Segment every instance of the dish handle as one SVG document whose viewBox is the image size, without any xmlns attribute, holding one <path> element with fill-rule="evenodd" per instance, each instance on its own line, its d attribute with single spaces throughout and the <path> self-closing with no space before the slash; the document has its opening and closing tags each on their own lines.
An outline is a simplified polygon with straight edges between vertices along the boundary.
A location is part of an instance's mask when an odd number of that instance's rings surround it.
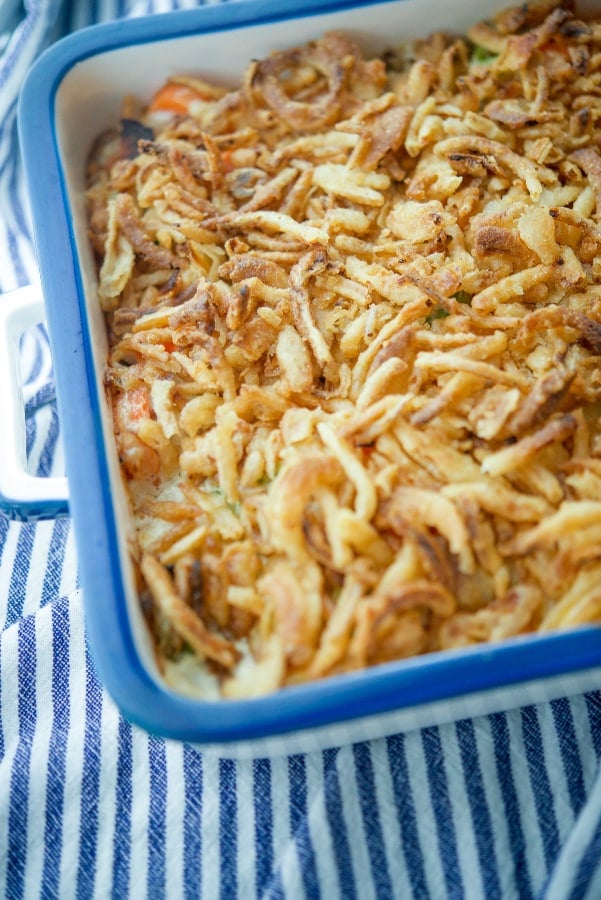
<svg viewBox="0 0 601 900">
<path fill-rule="evenodd" d="M 27 469 L 26 433 L 25 426 L 25 405 L 19 369 L 19 341 L 23 334 L 30 328 L 44 320 L 44 309 L 39 288 L 26 286 L 0 296 L 0 409 L 2 428 L 0 439 L 0 511 L 11 518 L 23 521 L 53 518 L 68 514 L 68 486 L 66 477 L 40 477 L 30 474 Z"/>
</svg>

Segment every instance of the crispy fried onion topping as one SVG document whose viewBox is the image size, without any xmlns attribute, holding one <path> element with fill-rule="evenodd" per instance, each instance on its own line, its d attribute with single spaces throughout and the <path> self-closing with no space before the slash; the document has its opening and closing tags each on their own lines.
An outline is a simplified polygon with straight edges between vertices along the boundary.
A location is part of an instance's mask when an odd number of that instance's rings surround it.
<svg viewBox="0 0 601 900">
<path fill-rule="evenodd" d="M 251 63 L 238 88 L 230 91 L 189 75 L 169 80 L 146 108 L 124 101 L 128 141 L 115 129 L 95 145 L 88 170 L 89 227 L 110 345 L 105 379 L 135 534 L 133 561 L 160 668 L 171 686 L 205 697 L 242 697 L 414 655 L 601 620 L 601 182 L 598 23 L 582 22 L 555 0 L 509 8 L 460 39 L 437 35 L 370 60 L 345 34 L 333 33 Z"/>
</svg>

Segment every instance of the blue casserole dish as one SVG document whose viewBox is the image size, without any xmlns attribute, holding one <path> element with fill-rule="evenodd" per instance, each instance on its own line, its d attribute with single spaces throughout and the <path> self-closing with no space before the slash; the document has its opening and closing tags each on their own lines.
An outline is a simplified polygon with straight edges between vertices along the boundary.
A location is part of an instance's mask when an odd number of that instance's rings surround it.
<svg viewBox="0 0 601 900">
<path fill-rule="evenodd" d="M 106 349 L 103 320 L 95 302 L 95 269 L 88 244 L 83 189 L 85 158 L 93 138 L 117 119 L 124 92 L 148 98 L 168 75 L 187 69 L 234 83 L 249 60 L 341 27 L 370 50 L 385 49 L 391 33 L 407 38 L 422 35 L 432 20 L 442 29 L 459 30 L 505 3 L 456 3 L 387 0 L 379 3 L 332 2 L 307 4 L 255 2 L 227 4 L 109 24 L 82 30 L 51 47 L 33 67 L 22 90 L 19 115 L 20 133 L 42 281 L 45 315 L 50 333 L 69 486 L 68 512 L 74 520 L 90 648 L 102 682 L 127 718 L 155 734 L 217 747 L 223 752 L 297 751 L 372 737 L 449 719 L 477 714 L 598 686 L 601 672 L 601 646 L 598 629 L 590 627 L 544 636 L 524 637 L 461 651 L 445 652 L 384 665 L 247 700 L 203 701 L 182 696 L 166 688 L 157 672 L 127 558 L 127 516 L 101 379 Z M 56 496 L 32 502 L 10 501 L 20 517 L 52 515 L 68 509 Z"/>
</svg>

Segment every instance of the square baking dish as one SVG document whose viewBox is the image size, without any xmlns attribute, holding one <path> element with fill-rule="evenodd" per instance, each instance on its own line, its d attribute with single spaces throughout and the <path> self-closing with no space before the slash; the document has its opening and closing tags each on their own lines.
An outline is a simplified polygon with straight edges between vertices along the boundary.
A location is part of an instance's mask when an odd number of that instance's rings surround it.
<svg viewBox="0 0 601 900">
<path fill-rule="evenodd" d="M 441 0 L 387 0 L 383 2 L 280 3 L 264 2 L 233 3 L 94 26 L 69 36 L 46 51 L 28 75 L 20 100 L 19 127 L 54 365 L 69 484 L 69 508 L 75 528 L 89 642 L 100 679 L 127 718 L 156 734 L 217 747 L 224 752 L 293 752 L 377 736 L 446 719 L 473 715 L 601 685 L 601 642 L 598 628 L 590 627 L 543 636 L 523 637 L 460 651 L 441 652 L 283 690 L 268 696 L 246 700 L 203 701 L 176 694 L 161 683 L 133 584 L 133 573 L 128 557 L 128 516 L 102 380 L 107 347 L 103 318 L 95 297 L 96 273 L 88 241 L 84 193 L 85 160 L 94 137 L 118 120 L 121 101 L 125 92 L 147 100 L 168 76 L 186 71 L 234 85 L 249 61 L 339 28 L 370 52 L 383 52 L 395 40 L 424 36 L 432 27 L 457 32 L 508 4 L 503 1 L 447 3 Z"/>
</svg>

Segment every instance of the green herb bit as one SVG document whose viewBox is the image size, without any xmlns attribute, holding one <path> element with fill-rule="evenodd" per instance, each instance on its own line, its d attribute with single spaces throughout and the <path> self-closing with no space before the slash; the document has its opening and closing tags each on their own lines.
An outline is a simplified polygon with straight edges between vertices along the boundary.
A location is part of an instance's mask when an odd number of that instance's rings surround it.
<svg viewBox="0 0 601 900">
<path fill-rule="evenodd" d="M 430 324 L 435 320 L 445 318 L 449 316 L 449 312 L 441 307 L 436 307 L 430 314 L 425 317 L 425 321 Z"/>
<path fill-rule="evenodd" d="M 465 291 L 461 290 L 452 296 L 461 304 L 471 305 L 472 295 Z"/>
<path fill-rule="evenodd" d="M 235 516 L 239 516 L 241 509 L 241 505 L 239 501 L 231 501 L 220 487 L 213 483 L 209 483 L 206 487 L 209 493 L 219 496 L 223 503 Z"/>
<path fill-rule="evenodd" d="M 498 55 L 479 45 L 474 45 L 470 59 L 470 63 L 484 65 L 488 65 L 495 60 Z"/>
</svg>

